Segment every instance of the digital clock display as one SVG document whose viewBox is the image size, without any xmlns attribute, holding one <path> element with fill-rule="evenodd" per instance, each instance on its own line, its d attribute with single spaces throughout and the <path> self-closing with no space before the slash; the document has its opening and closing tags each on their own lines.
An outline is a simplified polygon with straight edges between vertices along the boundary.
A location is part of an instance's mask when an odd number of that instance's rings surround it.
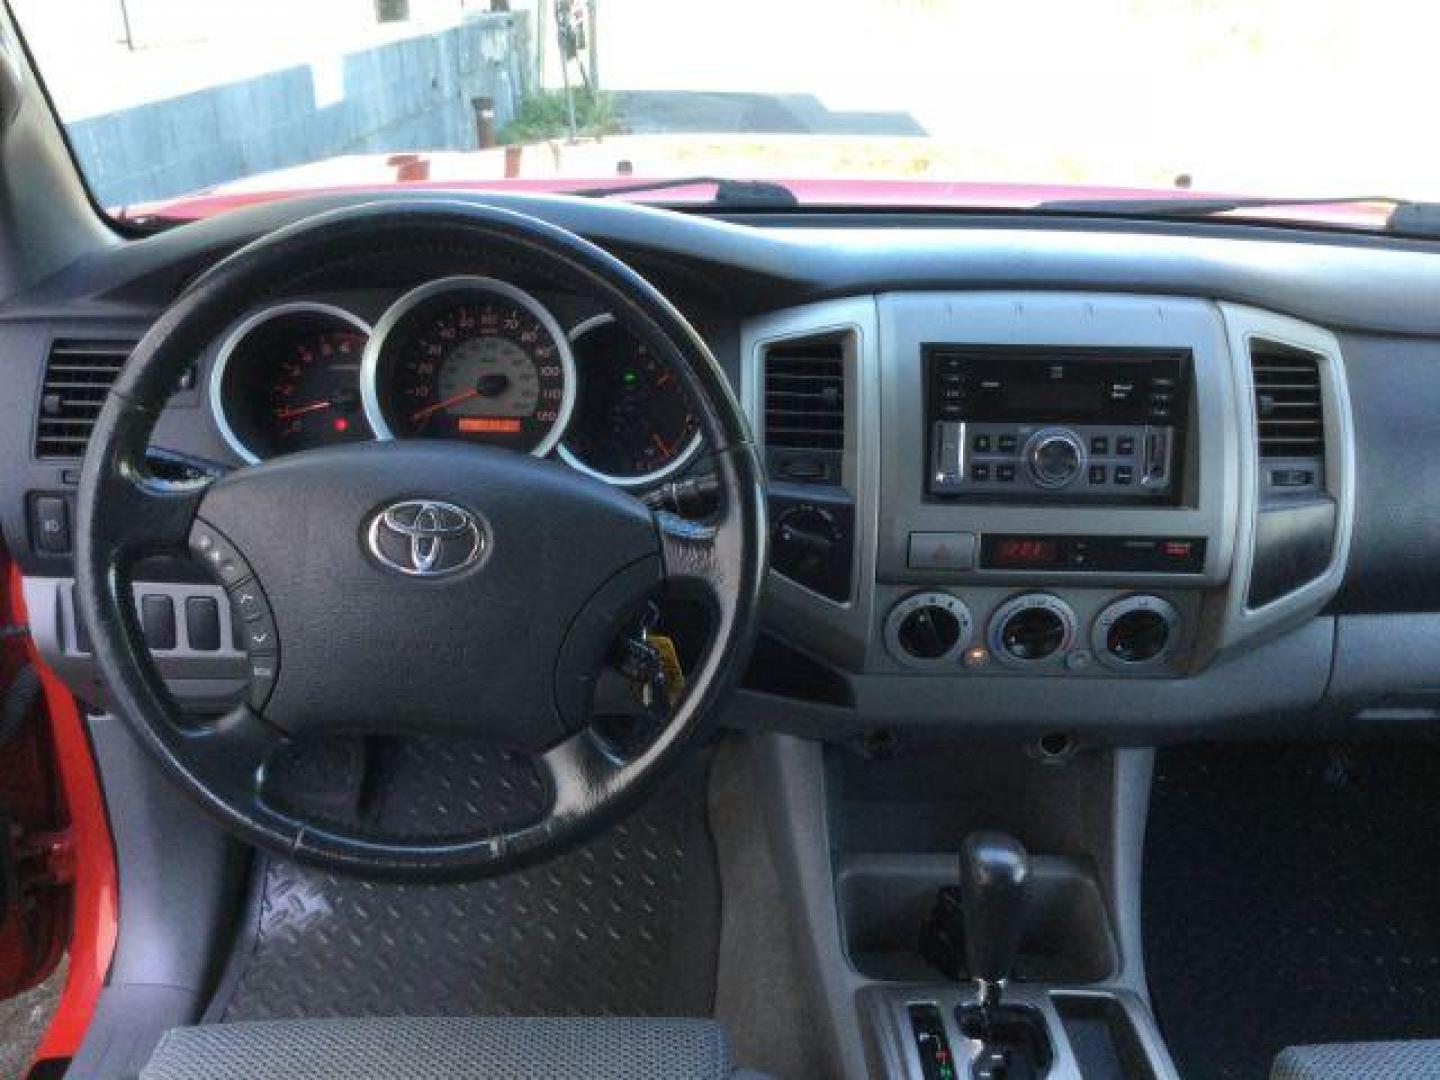
<svg viewBox="0 0 1440 1080">
<path fill-rule="evenodd" d="M 992 551 L 991 563 L 997 567 L 1024 567 L 1049 566 L 1056 563 L 1059 553 L 1058 542 L 1052 538 L 1020 537 L 1000 537 L 995 541 Z"/>
</svg>

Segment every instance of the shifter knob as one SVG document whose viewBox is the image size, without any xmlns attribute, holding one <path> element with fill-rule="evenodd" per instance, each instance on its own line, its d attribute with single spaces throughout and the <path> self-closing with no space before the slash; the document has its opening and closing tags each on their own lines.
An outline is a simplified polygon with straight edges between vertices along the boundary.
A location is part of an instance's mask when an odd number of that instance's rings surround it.
<svg viewBox="0 0 1440 1080">
<path fill-rule="evenodd" d="M 1013 972 L 1023 926 L 1030 875 L 1029 857 L 1024 847 L 1013 837 L 997 832 L 975 832 L 965 837 L 960 858 L 960 882 L 967 968 L 979 985 L 982 1008 L 998 1005 L 1001 988 Z"/>
</svg>

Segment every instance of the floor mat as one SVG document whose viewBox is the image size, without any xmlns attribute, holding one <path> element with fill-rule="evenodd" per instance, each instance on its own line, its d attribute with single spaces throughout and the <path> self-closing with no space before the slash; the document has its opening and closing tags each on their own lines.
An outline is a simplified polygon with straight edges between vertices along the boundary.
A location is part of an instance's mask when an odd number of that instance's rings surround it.
<svg viewBox="0 0 1440 1080">
<path fill-rule="evenodd" d="M 33 1053 L 42 1040 L 56 1009 L 67 975 L 68 964 L 64 959 L 42 984 L 0 1003 L 0 1077 L 19 1077 L 23 1075 Z"/>
<path fill-rule="evenodd" d="M 1158 1021 L 1185 1080 L 1255 1080 L 1266 1077 L 1275 1053 L 1291 1044 L 1440 1035 L 1440 748 L 1425 744 L 1332 747 L 1224 746 L 1162 751 L 1158 757 L 1145 856 L 1143 910 L 1146 962 Z"/>
<path fill-rule="evenodd" d="M 226 1020 L 381 1015 L 706 1015 L 712 1011 L 719 918 L 714 854 L 705 822 L 706 759 L 698 753 L 627 819 L 571 853 L 526 871 L 476 883 L 438 886 L 376 884 L 340 878 L 270 858 L 260 867 L 251 916 L 210 1016 Z M 433 803 L 441 790 L 464 791 L 470 816 L 484 787 L 451 780 L 419 784 L 429 766 L 452 773 L 459 756 L 447 748 L 441 761 L 410 749 L 385 780 L 399 789 L 425 787 Z"/>
</svg>

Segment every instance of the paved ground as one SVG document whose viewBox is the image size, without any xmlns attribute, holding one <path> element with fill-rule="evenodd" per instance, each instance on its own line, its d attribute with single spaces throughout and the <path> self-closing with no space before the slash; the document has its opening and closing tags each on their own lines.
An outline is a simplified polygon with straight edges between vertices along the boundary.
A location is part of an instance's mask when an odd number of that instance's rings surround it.
<svg viewBox="0 0 1440 1080">
<path fill-rule="evenodd" d="M 43 1034 L 64 982 L 66 970 L 64 962 L 46 982 L 19 997 L 0 1003 L 0 1078 L 20 1078 L 33 1052 Z"/>
<path fill-rule="evenodd" d="M 924 136 L 928 133 L 907 111 L 830 110 L 815 94 L 676 91 L 620 91 L 615 94 L 617 110 L 625 119 L 626 127 L 635 134 L 678 133 L 730 133 L 815 134 L 869 136 Z"/>
</svg>

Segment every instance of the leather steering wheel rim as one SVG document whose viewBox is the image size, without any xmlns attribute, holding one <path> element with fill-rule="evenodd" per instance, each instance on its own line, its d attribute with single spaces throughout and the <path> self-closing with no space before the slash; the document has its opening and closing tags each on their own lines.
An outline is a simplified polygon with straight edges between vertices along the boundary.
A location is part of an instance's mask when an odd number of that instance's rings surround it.
<svg viewBox="0 0 1440 1080">
<path fill-rule="evenodd" d="M 433 881 L 474 878 L 517 868 L 557 853 L 624 814 L 704 728 L 737 678 L 755 637 L 768 537 L 760 461 L 742 410 L 719 363 L 683 316 L 644 278 L 608 252 L 557 226 L 508 210 L 456 201 L 418 200 L 370 204 L 321 214 L 268 234 L 220 262 L 189 286 L 140 341 L 100 413 L 85 458 L 78 497 L 76 596 L 97 660 L 118 710 L 169 776 L 235 835 L 264 850 L 336 872 L 375 878 Z M 433 475 L 441 460 L 448 474 L 475 474 L 470 493 L 503 483 L 546 486 L 577 515 L 595 514 L 597 529 L 631 537 L 618 570 L 597 590 L 589 579 L 573 600 L 587 620 L 598 607 L 609 619 L 654 585 L 700 596 L 711 610 L 710 643 L 687 676 L 687 691 L 658 735 L 636 755 L 624 760 L 560 706 L 561 736 L 535 755 L 552 802 L 538 822 L 480 835 L 403 839 L 301 818 L 264 799 L 266 768 L 297 732 L 244 703 L 210 723 L 185 719 L 148 656 L 131 595 L 132 570 L 141 558 L 195 551 L 196 533 L 242 493 L 241 506 L 275 496 L 292 473 L 313 485 L 335 472 L 339 490 L 356 477 L 396 475 L 395 496 L 403 496 L 412 475 Z M 243 311 L 347 261 L 413 257 L 434 250 L 489 266 L 523 264 L 612 312 L 674 371 L 689 392 L 719 480 L 722 510 L 702 524 L 644 510 L 649 540 L 638 526 L 634 499 L 572 484 L 549 463 L 520 464 L 513 452 L 397 443 L 310 451 L 254 466 L 213 482 L 166 482 L 148 472 L 144 456 L 156 421 L 184 369 Z M 364 522 L 336 522 L 346 546 Z M 615 593 L 625 579 L 623 604 L 606 606 L 595 598 Z M 508 551 L 525 545 L 522 536 L 498 537 Z M 278 665 L 282 681 L 287 669 L 283 644 Z M 294 637 L 281 618 L 280 640 Z M 464 718 L 445 718 L 451 733 Z M 387 579 L 377 590 L 403 587 Z M 356 561 L 355 575 L 373 572 Z M 233 530 L 245 528 L 232 511 Z"/>
</svg>

